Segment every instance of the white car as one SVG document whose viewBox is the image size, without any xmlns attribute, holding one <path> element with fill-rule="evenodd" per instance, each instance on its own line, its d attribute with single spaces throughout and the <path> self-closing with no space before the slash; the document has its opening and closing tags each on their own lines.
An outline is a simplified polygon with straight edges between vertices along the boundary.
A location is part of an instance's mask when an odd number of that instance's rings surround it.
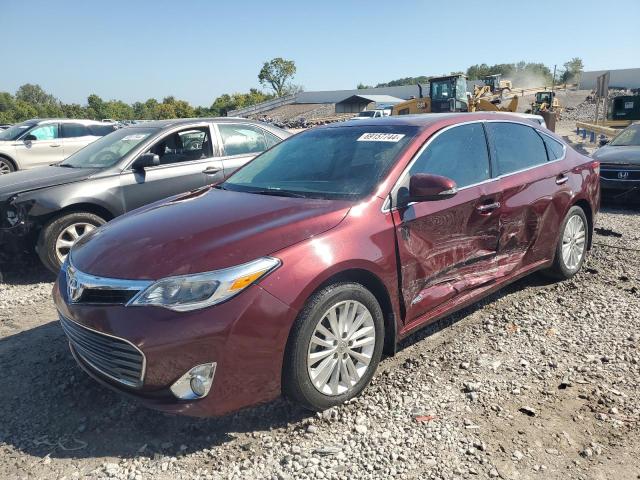
<svg viewBox="0 0 640 480">
<path fill-rule="evenodd" d="M 6 174 L 18 170 L 24 170 L 60 162 L 87 145 L 101 137 L 117 129 L 117 125 L 90 120 L 68 119 L 33 119 L 12 126 L 0 132 L 0 174 Z"/>
<path fill-rule="evenodd" d="M 375 110 L 366 110 L 361 112 L 356 116 L 351 119 L 354 120 L 365 120 L 373 118 L 382 118 L 390 115 L 390 109 L 389 111 L 381 109 L 377 109 Z"/>
</svg>

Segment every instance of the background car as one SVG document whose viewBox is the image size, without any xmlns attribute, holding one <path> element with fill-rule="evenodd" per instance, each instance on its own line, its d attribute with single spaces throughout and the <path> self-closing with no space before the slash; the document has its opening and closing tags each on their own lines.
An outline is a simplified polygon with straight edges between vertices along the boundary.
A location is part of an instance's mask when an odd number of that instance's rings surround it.
<svg viewBox="0 0 640 480">
<path fill-rule="evenodd" d="M 550 131 L 510 115 L 458 114 L 403 116 L 342 123 L 310 129 L 288 139 L 254 159 L 221 184 L 150 205 L 114 221 L 76 243 L 59 275 L 53 294 L 62 325 L 77 362 L 94 377 L 158 409 L 192 415 L 218 415 L 274 398 L 282 393 L 307 408 L 321 411 L 351 399 L 365 388 L 375 371 L 384 348 L 393 353 L 398 342 L 419 328 L 472 303 L 527 274 L 542 269 L 562 280 L 578 273 L 590 247 L 594 221 L 599 208 L 597 162 L 574 151 Z"/>
<path fill-rule="evenodd" d="M 257 155 L 290 135 L 286 130 L 243 119 L 217 118 L 211 119 L 170 120 L 143 123 L 120 129 L 100 139 L 58 164 L 0 177 L 0 248 L 12 253 L 36 249 L 44 265 L 54 272 L 58 270 L 74 242 L 83 235 L 119 215 L 165 197 L 219 182 Z M 34 128 L 28 125 L 19 128 Z"/>
<path fill-rule="evenodd" d="M 91 120 L 69 119 L 33 119 L 10 127 L 0 133 L 0 174 L 10 173 L 17 170 L 23 170 L 58 163 L 97 139 L 114 131 L 118 126 Z"/>
<path fill-rule="evenodd" d="M 600 162 L 600 178 L 603 194 L 625 194 L 640 189 L 640 123 L 636 123 L 627 127 L 608 143 L 605 142 L 603 146 L 593 153 L 592 157 Z"/>
</svg>

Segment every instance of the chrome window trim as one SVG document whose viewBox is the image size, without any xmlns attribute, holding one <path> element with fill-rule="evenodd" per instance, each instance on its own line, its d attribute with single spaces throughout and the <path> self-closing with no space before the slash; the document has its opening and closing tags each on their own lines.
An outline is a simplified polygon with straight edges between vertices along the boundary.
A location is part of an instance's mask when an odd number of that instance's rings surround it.
<svg viewBox="0 0 640 480">
<path fill-rule="evenodd" d="M 136 384 L 125 380 L 119 379 L 105 372 L 100 368 L 96 366 L 91 362 L 85 359 L 75 348 L 71 339 L 67 335 L 65 331 L 65 335 L 73 348 L 74 355 L 78 355 L 82 360 L 86 364 L 103 375 L 121 384 L 134 388 L 141 388 L 144 383 L 144 380 L 146 372 L 147 361 L 144 352 L 129 340 L 102 332 L 80 324 L 58 312 L 60 318 L 59 322 L 63 318 L 67 321 L 72 323 L 83 329 L 90 331 L 96 334 L 108 337 L 128 344 L 140 353 L 142 357 L 142 365 L 139 382 Z"/>
<path fill-rule="evenodd" d="M 403 180 L 419 157 L 428 146 L 441 134 L 450 129 L 460 126 L 478 123 L 512 123 L 524 126 L 532 129 L 540 134 L 546 135 L 553 140 L 559 143 L 556 139 L 540 130 L 531 124 L 527 124 L 512 120 L 493 119 L 489 120 L 473 120 L 449 125 L 438 131 L 428 139 L 426 143 L 416 152 L 387 194 L 384 202 L 381 208 L 381 213 L 388 213 L 393 210 L 397 210 L 397 207 L 389 208 L 389 196 Z M 549 160 L 547 156 L 547 162 L 497 176 L 488 179 L 477 183 L 458 188 L 458 192 L 484 184 L 503 179 L 503 178 L 525 172 L 546 165 L 566 159 L 567 146 L 562 142 L 563 148 L 563 156 L 555 160 Z M 489 160 L 491 163 L 491 152 L 488 147 Z M 406 205 L 409 206 L 416 204 L 418 202 L 411 202 Z M 547 153 L 545 145 L 545 154 Z"/>
</svg>

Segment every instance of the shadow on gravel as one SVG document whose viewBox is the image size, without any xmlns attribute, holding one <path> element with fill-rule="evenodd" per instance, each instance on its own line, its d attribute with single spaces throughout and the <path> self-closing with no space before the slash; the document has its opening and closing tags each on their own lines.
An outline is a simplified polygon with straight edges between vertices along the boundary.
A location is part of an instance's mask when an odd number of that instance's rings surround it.
<svg viewBox="0 0 640 480">
<path fill-rule="evenodd" d="M 44 282 L 53 282 L 56 276 L 46 269 L 35 255 L 30 255 L 8 260 L 0 258 L 0 283 L 4 283 L 10 285 L 25 285 Z"/>
<path fill-rule="evenodd" d="M 483 299 L 459 311 L 444 317 L 430 324 L 414 333 L 401 342 L 398 347 L 398 351 L 402 350 L 422 340 L 443 330 L 488 305 L 495 302 L 501 298 L 518 291 L 528 288 L 534 288 L 543 287 L 555 283 L 554 280 L 540 273 L 534 273 L 523 278 L 503 288 Z"/>
<path fill-rule="evenodd" d="M 53 322 L 0 340 L 0 367 L 3 383 L 0 393 L 0 444 L 8 444 L 25 453 L 41 458 L 49 454 L 53 458 L 86 458 L 112 456 L 127 458 L 142 455 L 152 457 L 156 454 L 171 455 L 194 452 L 218 446 L 234 439 L 234 433 L 258 431 L 281 427 L 303 419 L 310 414 L 282 400 L 242 411 L 226 417 L 215 419 L 198 419 L 174 416 L 152 411 L 122 397 L 91 380 L 75 363 L 71 356 L 64 336 L 57 322 Z M 252 445 L 246 445 L 248 451 Z"/>
</svg>

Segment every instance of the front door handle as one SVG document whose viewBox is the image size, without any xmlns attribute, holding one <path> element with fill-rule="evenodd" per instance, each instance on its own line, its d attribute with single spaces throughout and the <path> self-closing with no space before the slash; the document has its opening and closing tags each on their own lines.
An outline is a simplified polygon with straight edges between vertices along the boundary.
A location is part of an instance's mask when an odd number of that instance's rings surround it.
<svg viewBox="0 0 640 480">
<path fill-rule="evenodd" d="M 556 179 L 556 183 L 557 185 L 561 185 L 565 183 L 569 180 L 569 178 L 568 176 L 564 174 L 560 174 Z"/>
<path fill-rule="evenodd" d="M 62 146 L 59 144 L 51 144 L 50 147 L 52 148 L 56 148 Z"/>
<path fill-rule="evenodd" d="M 202 171 L 205 175 L 214 175 L 221 171 L 221 168 L 213 167 L 209 167 Z"/>
<path fill-rule="evenodd" d="M 501 204 L 500 202 L 492 202 L 494 203 L 483 204 L 476 207 L 479 212 L 482 213 L 489 213 L 499 208 L 500 208 Z"/>
</svg>

